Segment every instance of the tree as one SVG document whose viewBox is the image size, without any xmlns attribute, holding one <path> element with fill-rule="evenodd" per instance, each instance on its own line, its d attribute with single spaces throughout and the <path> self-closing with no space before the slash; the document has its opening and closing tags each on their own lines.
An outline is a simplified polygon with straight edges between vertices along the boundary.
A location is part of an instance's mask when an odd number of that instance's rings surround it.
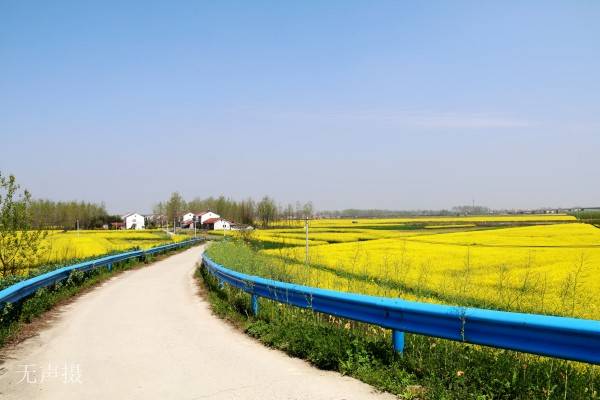
<svg viewBox="0 0 600 400">
<path fill-rule="evenodd" d="M 305 203 L 303 207 L 303 216 L 306 218 L 312 218 L 314 211 L 314 207 L 312 202 L 310 201 L 306 203 Z"/>
<path fill-rule="evenodd" d="M 165 208 L 168 220 L 169 221 L 175 221 L 184 211 L 186 204 L 182 197 L 178 192 L 174 192 L 166 203 Z"/>
<path fill-rule="evenodd" d="M 456 206 L 452 208 L 452 211 L 462 215 L 483 215 L 491 213 L 491 209 L 487 207 L 484 206 L 474 205 L 470 205 Z"/>
<path fill-rule="evenodd" d="M 246 199 L 248 200 L 242 201 L 239 205 L 239 219 L 241 223 L 250 225 L 254 224 L 255 215 L 255 211 L 256 207 L 254 201 L 250 198 Z"/>
<path fill-rule="evenodd" d="M 276 219 L 277 215 L 277 207 L 275 202 L 271 197 L 265 196 L 257 205 L 257 211 L 258 217 L 263 227 L 267 227 Z"/>
<path fill-rule="evenodd" d="M 153 211 L 153 217 L 150 223 L 151 226 L 156 227 L 160 226 L 161 228 L 165 225 L 167 221 L 166 212 L 166 207 L 165 203 L 161 202 L 159 202 L 154 206 Z"/>
<path fill-rule="evenodd" d="M 92 203 L 69 201 L 71 202 L 57 202 L 49 200 L 39 199 L 33 200 L 29 205 L 32 228 L 47 229 L 75 229 L 77 226 L 77 221 L 79 221 L 79 227 L 83 229 L 89 229 L 98 228 L 105 224 L 111 222 L 103 203 Z"/>
<path fill-rule="evenodd" d="M 42 242 L 46 235 L 46 231 L 31 229 L 31 194 L 26 190 L 21 191 L 14 176 L 3 177 L 0 172 L 0 271 L 3 277 L 16 274 L 27 267 L 34 265 L 38 262 L 43 249 Z"/>
</svg>

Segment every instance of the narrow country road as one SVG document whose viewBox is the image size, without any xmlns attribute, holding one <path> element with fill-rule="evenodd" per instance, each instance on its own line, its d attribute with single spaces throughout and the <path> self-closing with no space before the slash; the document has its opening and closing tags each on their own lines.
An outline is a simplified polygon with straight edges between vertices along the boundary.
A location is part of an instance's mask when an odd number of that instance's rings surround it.
<svg viewBox="0 0 600 400">
<path fill-rule="evenodd" d="M 58 317 L 47 328 L 4 354 L 5 361 L 0 367 L 0 399 L 87 399 L 191 399 L 343 399 L 394 398 L 390 395 L 376 394 L 370 386 L 336 373 L 317 370 L 304 362 L 263 346 L 212 315 L 208 305 L 199 295 L 192 275 L 203 248 L 195 247 L 144 268 L 123 273 L 60 309 Z"/>
</svg>

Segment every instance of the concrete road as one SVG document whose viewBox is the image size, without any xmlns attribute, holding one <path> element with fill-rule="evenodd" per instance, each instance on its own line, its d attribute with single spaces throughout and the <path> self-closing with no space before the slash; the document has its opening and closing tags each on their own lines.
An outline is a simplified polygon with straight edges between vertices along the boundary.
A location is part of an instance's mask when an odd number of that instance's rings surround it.
<svg viewBox="0 0 600 400">
<path fill-rule="evenodd" d="M 58 318 L 36 336 L 5 352 L 6 361 L 0 367 L 0 399 L 87 399 L 261 399 L 381 399 L 394 397 L 375 393 L 371 387 L 354 379 L 316 369 L 304 362 L 263 346 L 212 315 L 208 304 L 198 296 L 192 273 L 203 249 L 195 247 L 144 268 L 123 273 L 60 309 Z"/>
</svg>

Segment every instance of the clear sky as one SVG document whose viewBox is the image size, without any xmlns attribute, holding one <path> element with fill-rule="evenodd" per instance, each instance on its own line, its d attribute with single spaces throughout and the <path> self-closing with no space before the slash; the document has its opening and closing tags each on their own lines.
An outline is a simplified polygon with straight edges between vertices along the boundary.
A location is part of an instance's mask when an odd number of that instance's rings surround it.
<svg viewBox="0 0 600 400">
<path fill-rule="evenodd" d="M 153 204 L 177 190 L 187 198 L 222 194 L 236 198 L 269 194 L 282 203 L 312 200 L 318 209 L 361 208 L 417 209 L 449 207 L 472 202 L 493 207 L 587 206 L 600 204 L 600 1 L 501 1 L 495 2 L 409 1 L 213 1 L 113 2 L 0 0 L 0 172 L 13 173 L 36 197 L 104 201 L 111 212 L 150 211 Z"/>
</svg>

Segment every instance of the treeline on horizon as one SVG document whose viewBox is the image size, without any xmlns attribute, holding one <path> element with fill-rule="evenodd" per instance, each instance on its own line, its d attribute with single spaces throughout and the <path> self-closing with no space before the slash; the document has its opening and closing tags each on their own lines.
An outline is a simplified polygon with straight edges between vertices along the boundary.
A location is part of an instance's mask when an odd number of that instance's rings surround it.
<svg viewBox="0 0 600 400">
<path fill-rule="evenodd" d="M 376 209 L 350 209 L 327 211 L 322 211 L 318 213 L 319 216 L 337 218 L 385 218 L 404 217 L 427 216 L 446 216 L 469 215 L 483 215 L 498 212 L 488 207 L 475 205 L 476 206 L 456 206 L 451 209 L 431 210 L 398 210 Z"/>
<path fill-rule="evenodd" d="M 257 224 L 264 227 L 279 225 L 285 226 L 289 222 L 306 218 L 383 218 L 431 216 L 482 215 L 494 213 L 507 213 L 507 210 L 495 210 L 482 206 L 458 206 L 448 210 L 396 210 L 374 209 L 351 209 L 317 212 L 311 202 L 280 205 L 273 198 L 266 196 L 257 201 L 251 198 L 237 201 L 223 196 L 203 198 L 197 198 L 186 202 L 177 191 L 167 200 L 156 204 L 152 212 L 158 217 L 148 221 L 147 227 L 158 227 L 179 222 L 180 217 L 187 212 L 199 213 L 210 209 L 224 218 L 241 224 L 252 225 Z M 79 201 L 54 201 L 46 199 L 35 199 L 29 205 L 31 227 L 37 229 L 59 229 L 63 230 L 84 229 L 98 229 L 113 222 L 121 222 L 121 215 L 109 215 L 104 204 Z M 580 220 L 600 221 L 600 212 L 572 213 Z"/>
<path fill-rule="evenodd" d="M 289 204 L 284 206 L 277 203 L 275 199 L 265 196 L 258 201 L 251 198 L 243 200 L 233 200 L 224 196 L 203 198 L 196 198 L 190 201 L 185 201 L 179 193 L 175 191 L 168 200 L 156 204 L 153 211 L 156 216 L 164 216 L 167 220 L 160 223 L 173 223 L 182 215 L 188 212 L 197 213 L 209 210 L 218 214 L 223 218 L 237 223 L 249 225 L 259 224 L 264 227 L 271 226 L 280 220 L 290 220 L 314 217 L 314 208 L 312 202 Z"/>
<path fill-rule="evenodd" d="M 317 212 L 311 202 L 280 205 L 273 198 L 266 196 L 257 201 L 251 198 L 238 201 L 223 196 L 194 199 L 186 202 L 179 193 L 173 193 L 167 201 L 157 203 L 152 212 L 159 217 L 147 222 L 148 227 L 160 227 L 168 223 L 171 227 L 174 221 L 179 222 L 180 217 L 187 212 L 198 213 L 209 209 L 224 218 L 241 224 L 252 225 L 257 224 L 264 227 L 279 225 L 285 226 L 290 221 L 316 217 L 323 218 L 383 218 L 431 216 L 483 215 L 494 213 L 507 213 L 509 210 L 495 210 L 482 206 L 458 206 L 448 210 L 396 210 L 374 209 L 351 209 Z M 54 201 L 46 199 L 35 199 L 29 205 L 31 227 L 35 229 L 58 229 L 63 230 L 84 229 L 98 229 L 113 222 L 121 222 L 121 215 L 109 215 L 104 204 L 79 201 Z M 572 215 L 587 222 L 600 222 L 600 212 L 579 212 Z"/>
<path fill-rule="evenodd" d="M 511 213 L 515 210 L 494 210 L 488 207 L 475 205 L 458 206 L 448 210 L 402 210 L 398 211 L 381 209 L 351 209 L 316 212 L 312 202 L 308 202 L 283 205 L 267 195 L 258 201 L 251 198 L 239 201 L 224 196 L 203 198 L 197 198 L 186 202 L 178 192 L 174 192 L 168 200 L 157 203 L 154 209 L 155 218 L 149 219 L 147 227 L 161 227 L 165 224 L 176 223 L 182 215 L 188 212 L 198 213 L 203 211 L 210 210 L 220 215 L 224 218 L 238 223 L 252 225 L 258 223 L 263 226 L 283 225 L 294 220 L 317 217 L 324 218 L 388 218 L 408 216 L 423 216 L 480 215 L 494 213 Z M 25 190 L 23 196 L 12 205 L 22 204 L 27 216 L 29 227 L 36 229 L 94 229 L 101 228 L 114 222 L 121 222 L 121 216 L 108 214 L 104 203 L 98 203 L 79 201 L 55 201 L 47 199 L 31 199 L 29 192 Z M 11 193 L 20 188 L 12 174 L 4 178 L 0 173 L 0 200 L 11 198 Z M 570 213 L 578 219 L 589 223 L 600 224 L 600 210 L 584 210 Z"/>
<path fill-rule="evenodd" d="M 121 217 L 117 215 L 108 215 L 104 203 L 98 203 L 70 201 L 54 201 L 46 199 L 37 199 L 31 201 L 28 205 L 32 228 L 41 229 L 57 229 L 68 230 L 80 228 L 81 229 L 93 229 L 100 228 L 113 222 L 121 222 Z"/>
<path fill-rule="evenodd" d="M 467 205 L 462 206 L 456 206 L 450 209 L 432 210 L 398 210 L 376 209 L 351 209 L 327 211 L 321 211 L 316 214 L 321 217 L 340 218 L 385 218 L 406 217 L 429 216 L 461 216 L 472 215 L 501 214 L 514 214 L 523 213 L 523 210 L 503 209 L 493 209 L 488 207 L 475 205 L 476 206 Z M 600 221 L 600 210 L 597 211 L 589 211 L 567 212 L 567 214 L 575 216 L 577 219 L 589 221 Z M 542 213 L 545 209 L 536 210 Z"/>
</svg>

